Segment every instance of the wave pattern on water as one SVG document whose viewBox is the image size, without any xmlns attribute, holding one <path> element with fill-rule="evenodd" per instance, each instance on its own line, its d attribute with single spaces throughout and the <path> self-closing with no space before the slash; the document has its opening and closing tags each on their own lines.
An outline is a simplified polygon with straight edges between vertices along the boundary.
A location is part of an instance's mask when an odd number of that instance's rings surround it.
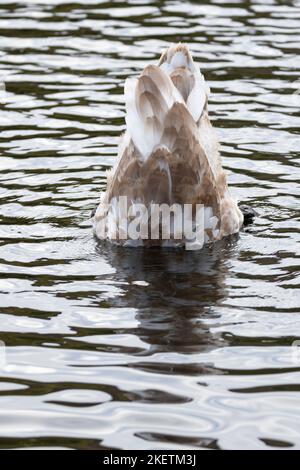
<svg viewBox="0 0 300 470">
<path fill-rule="evenodd" d="M 0 6 L 0 82 L 6 82 L 6 94 L 0 89 L 0 337 L 6 345 L 6 365 L 0 368 L 0 448 L 74 448 L 171 449 L 192 448 L 235 449 L 300 448 L 300 354 L 290 345 L 300 339 L 299 252 L 299 127 L 299 52 L 300 2 L 244 0 L 194 2 L 147 0 L 109 2 L 98 0 L 1 1 Z M 137 74 L 146 64 L 157 60 L 163 48 L 176 41 L 188 42 L 211 88 L 210 113 L 221 140 L 223 160 L 234 196 L 259 210 L 255 224 L 237 236 L 197 252 L 133 250 L 100 245 L 93 239 L 89 215 L 106 183 L 106 170 L 114 164 L 119 136 L 124 129 L 123 83 L 127 76 Z"/>
</svg>

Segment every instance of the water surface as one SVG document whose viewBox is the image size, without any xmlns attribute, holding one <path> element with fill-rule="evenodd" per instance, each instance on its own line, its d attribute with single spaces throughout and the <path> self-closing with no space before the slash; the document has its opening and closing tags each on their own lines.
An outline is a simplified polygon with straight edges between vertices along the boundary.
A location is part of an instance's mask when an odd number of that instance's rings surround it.
<svg viewBox="0 0 300 470">
<path fill-rule="evenodd" d="M 299 75 L 300 5 L 298 1 L 244 0 L 194 2 L 141 0 L 107 2 L 99 0 L 0 1 L 0 75 L 8 90 L 0 108 L 0 339 L 5 343 L 6 363 L 2 355 L 0 373 L 0 448 L 139 449 L 242 449 L 300 448 L 300 355 L 291 343 L 300 339 L 299 252 L 299 125 Z M 211 88 L 210 113 L 222 144 L 222 156 L 234 197 L 260 211 L 254 225 L 237 235 L 198 252 L 120 249 L 97 244 L 92 235 L 90 213 L 106 184 L 106 171 L 115 162 L 119 135 L 124 129 L 123 80 L 158 59 L 162 49 L 176 41 L 188 42 Z"/>
</svg>

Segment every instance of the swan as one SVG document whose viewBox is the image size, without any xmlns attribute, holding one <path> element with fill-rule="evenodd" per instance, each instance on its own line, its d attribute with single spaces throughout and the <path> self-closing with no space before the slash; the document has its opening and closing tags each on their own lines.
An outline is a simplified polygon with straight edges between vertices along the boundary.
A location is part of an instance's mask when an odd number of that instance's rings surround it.
<svg viewBox="0 0 300 470">
<path fill-rule="evenodd" d="M 207 242 L 214 242 L 239 231 L 243 224 L 243 213 L 229 193 L 226 174 L 222 167 L 218 139 L 209 118 L 208 109 L 209 88 L 199 68 L 194 62 L 187 45 L 180 43 L 172 46 L 163 52 L 157 65 L 147 65 L 138 78 L 127 78 L 124 89 L 126 110 L 126 130 L 120 143 L 116 165 L 107 172 L 107 188 L 100 196 L 100 202 L 93 216 L 94 234 L 100 239 L 106 239 L 121 245 L 130 246 L 184 246 L 189 249 L 199 249 Z M 177 237 L 176 211 L 171 213 L 169 220 L 171 226 L 169 239 L 161 239 L 161 219 L 155 219 L 160 227 L 159 237 L 142 237 L 143 228 L 149 228 L 149 207 L 161 205 L 191 206 L 190 216 L 193 228 L 197 232 L 197 210 L 201 207 L 203 237 L 191 241 L 184 233 Z M 146 207 L 147 213 L 140 214 L 138 236 L 129 237 L 128 225 L 137 214 L 134 209 L 136 205 Z M 126 199 L 126 207 L 120 204 L 121 197 Z"/>
</svg>

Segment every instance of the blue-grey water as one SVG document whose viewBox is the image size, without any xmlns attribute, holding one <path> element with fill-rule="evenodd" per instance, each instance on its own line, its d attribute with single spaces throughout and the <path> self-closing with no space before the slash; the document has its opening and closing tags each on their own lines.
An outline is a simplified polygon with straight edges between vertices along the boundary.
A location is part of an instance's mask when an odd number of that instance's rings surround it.
<svg viewBox="0 0 300 470">
<path fill-rule="evenodd" d="M 141 0 L 121 1 L 83 0 L 0 0 L 0 385 L 0 448 L 135 449 L 300 449 L 300 361 L 299 214 L 300 82 L 299 77 L 300 1 L 221 0 L 197 2 Z M 97 244 L 93 236 L 89 215 L 106 183 L 106 171 L 115 162 L 119 135 L 124 129 L 123 80 L 158 59 L 163 48 L 176 41 L 188 42 L 211 88 L 210 114 L 221 140 L 223 160 L 234 197 L 260 212 L 254 224 L 238 235 L 199 252 L 120 249 Z"/>
</svg>

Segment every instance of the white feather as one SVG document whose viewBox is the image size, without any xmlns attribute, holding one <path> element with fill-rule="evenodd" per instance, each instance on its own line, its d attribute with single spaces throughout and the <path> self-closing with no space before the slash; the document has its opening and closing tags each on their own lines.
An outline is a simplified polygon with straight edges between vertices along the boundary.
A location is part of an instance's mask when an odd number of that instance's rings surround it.
<svg viewBox="0 0 300 470">
<path fill-rule="evenodd" d="M 136 95 L 138 80 L 130 78 L 125 81 L 125 85 L 124 89 L 125 93 L 126 113 L 126 119 L 127 131 L 140 153 L 143 160 L 145 161 L 153 151 L 156 146 L 160 143 L 163 131 L 163 126 L 159 127 L 153 125 L 153 121 L 150 119 L 152 115 L 152 109 L 150 105 L 145 107 L 143 117 L 137 108 Z M 164 81 L 163 85 L 159 90 L 164 101 L 167 111 L 172 107 L 175 102 L 183 102 L 183 98 L 166 73 L 162 72 Z"/>
<path fill-rule="evenodd" d="M 136 107 L 136 101 L 135 96 L 138 79 L 132 78 L 128 78 L 125 82 L 124 90 L 125 94 L 126 114 L 126 122 L 128 134 L 130 135 L 134 143 L 142 155 L 149 154 L 152 144 L 151 139 L 147 138 L 145 131 L 145 126 L 143 121 L 141 120 Z"/>
<path fill-rule="evenodd" d="M 186 56 L 182 51 L 178 51 L 172 56 L 171 60 L 171 64 L 173 67 L 173 69 L 175 69 L 179 67 L 187 67 L 188 65 L 187 57 Z"/>
<path fill-rule="evenodd" d="M 203 77 L 200 73 L 195 75 L 195 83 L 193 88 L 187 100 L 187 106 L 193 118 L 197 123 L 200 118 L 207 98 L 207 88 Z"/>
</svg>

